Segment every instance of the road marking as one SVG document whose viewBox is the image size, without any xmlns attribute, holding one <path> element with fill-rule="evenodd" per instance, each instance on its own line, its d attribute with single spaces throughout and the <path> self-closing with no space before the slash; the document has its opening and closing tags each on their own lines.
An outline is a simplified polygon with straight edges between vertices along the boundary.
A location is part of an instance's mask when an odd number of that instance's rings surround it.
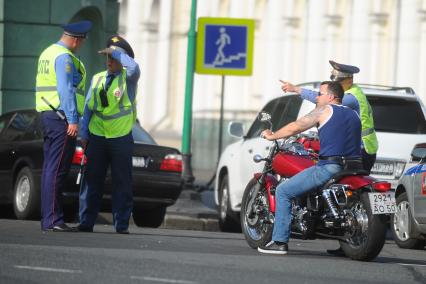
<svg viewBox="0 0 426 284">
<path fill-rule="evenodd" d="M 54 268 L 44 267 L 28 266 L 14 265 L 14 267 L 20 269 L 24 269 L 40 271 L 54 272 L 67 273 L 82 273 L 82 271 L 80 270 L 76 270 L 62 269 Z"/>
<path fill-rule="evenodd" d="M 426 267 L 426 264 L 413 264 L 401 263 L 397 263 L 397 264 L 405 266 L 415 266 Z"/>
<path fill-rule="evenodd" d="M 157 282 L 171 283 L 188 284 L 196 284 L 197 282 L 182 280 L 169 279 L 161 278 L 150 277 L 136 276 L 130 276 L 131 279 L 140 280 L 150 281 Z"/>
</svg>

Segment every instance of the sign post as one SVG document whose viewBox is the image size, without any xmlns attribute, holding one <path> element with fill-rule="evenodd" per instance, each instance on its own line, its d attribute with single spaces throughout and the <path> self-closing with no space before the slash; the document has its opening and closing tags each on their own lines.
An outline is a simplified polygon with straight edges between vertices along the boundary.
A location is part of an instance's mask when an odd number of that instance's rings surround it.
<svg viewBox="0 0 426 284">
<path fill-rule="evenodd" d="M 224 102 L 224 97 L 225 75 L 231 75 L 248 76 L 252 74 L 253 62 L 254 29 L 255 23 L 253 19 L 217 18 L 203 17 L 198 19 L 197 49 L 196 66 L 195 71 L 200 74 L 207 74 L 222 75 L 222 80 L 220 110 L 218 146 L 218 162 L 221 154 L 222 148 Z"/>
</svg>

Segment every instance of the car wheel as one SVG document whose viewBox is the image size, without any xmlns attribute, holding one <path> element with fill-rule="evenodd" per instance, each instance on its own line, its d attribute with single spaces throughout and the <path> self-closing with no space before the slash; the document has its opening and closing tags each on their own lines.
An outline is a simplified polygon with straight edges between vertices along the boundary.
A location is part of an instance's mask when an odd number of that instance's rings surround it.
<svg viewBox="0 0 426 284">
<path fill-rule="evenodd" d="M 14 194 L 13 203 L 14 211 L 16 218 L 21 220 L 32 219 L 38 219 L 40 216 L 40 183 L 38 179 L 35 179 L 33 173 L 29 167 L 23 167 L 19 172 L 16 178 L 14 185 Z"/>
<path fill-rule="evenodd" d="M 134 207 L 133 210 L 133 219 L 135 224 L 139 227 L 149 227 L 156 228 L 160 226 L 163 222 L 165 217 L 166 211 L 166 207 L 164 206 L 160 206 L 162 207 L 158 207 L 150 209 L 145 209 L 138 207 Z"/>
<path fill-rule="evenodd" d="M 393 237 L 396 243 L 400 248 L 409 249 L 423 249 L 426 243 L 424 240 L 413 239 L 410 235 L 411 231 L 412 222 L 412 217 L 410 211 L 410 205 L 406 193 L 404 192 L 398 196 L 396 200 L 397 208 L 396 213 L 391 216 L 391 229 Z"/>
<path fill-rule="evenodd" d="M 234 213 L 231 209 L 230 203 L 229 196 L 228 176 L 226 174 L 222 179 L 220 183 L 219 192 L 219 226 L 221 231 L 228 232 L 241 232 L 241 227 L 236 213 Z"/>
</svg>

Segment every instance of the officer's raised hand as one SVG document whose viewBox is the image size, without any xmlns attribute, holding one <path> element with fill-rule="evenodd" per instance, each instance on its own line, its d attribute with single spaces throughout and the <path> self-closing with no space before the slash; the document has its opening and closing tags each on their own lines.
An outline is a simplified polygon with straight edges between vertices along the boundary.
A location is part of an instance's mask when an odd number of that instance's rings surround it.
<svg viewBox="0 0 426 284">
<path fill-rule="evenodd" d="M 302 93 L 301 92 L 301 88 L 294 85 L 289 82 L 283 81 L 284 80 L 279 80 L 282 84 L 281 89 L 285 92 L 294 92 L 298 94 Z"/>
<path fill-rule="evenodd" d="M 111 55 L 113 51 L 113 49 L 108 47 L 108 48 L 103 49 L 97 52 L 100 54 L 102 54 Z"/>
</svg>

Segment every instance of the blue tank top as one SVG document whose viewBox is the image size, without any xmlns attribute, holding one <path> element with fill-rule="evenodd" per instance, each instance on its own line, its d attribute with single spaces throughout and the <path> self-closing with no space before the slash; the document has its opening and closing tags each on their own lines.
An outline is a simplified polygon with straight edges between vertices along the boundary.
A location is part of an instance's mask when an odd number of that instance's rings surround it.
<svg viewBox="0 0 426 284">
<path fill-rule="evenodd" d="M 347 107 L 339 105 L 330 105 L 333 111 L 329 119 L 322 125 L 318 129 L 320 141 L 320 150 L 319 155 L 323 157 L 329 157 L 333 156 L 357 158 L 361 157 L 361 122 L 357 113 L 353 110 Z M 320 160 L 318 165 L 336 162 Z"/>
</svg>

